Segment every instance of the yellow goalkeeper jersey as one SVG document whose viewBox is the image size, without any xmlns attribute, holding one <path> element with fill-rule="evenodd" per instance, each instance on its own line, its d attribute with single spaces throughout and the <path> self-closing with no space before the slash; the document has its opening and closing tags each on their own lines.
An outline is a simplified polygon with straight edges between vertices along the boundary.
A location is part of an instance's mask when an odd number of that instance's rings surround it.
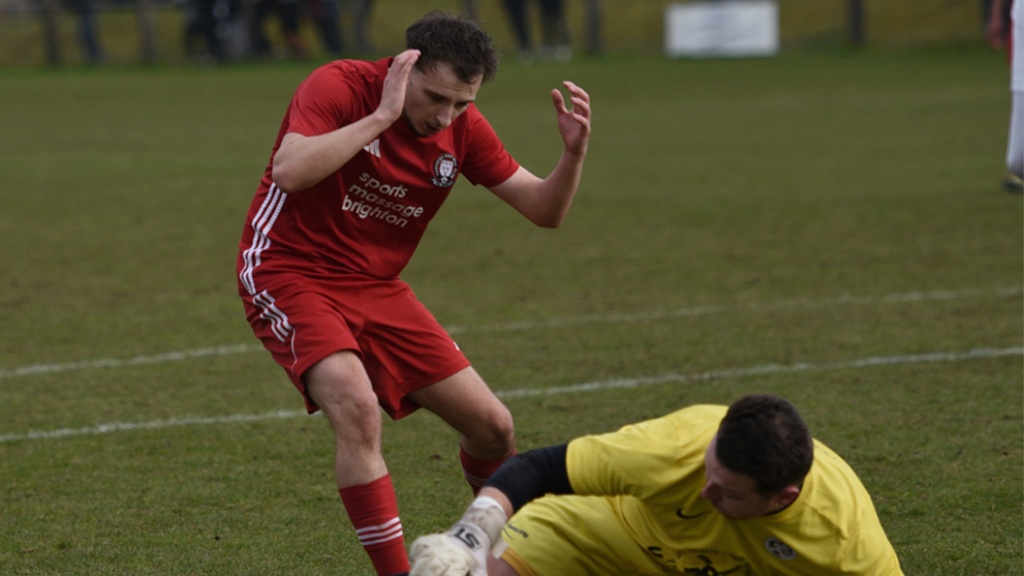
<svg viewBox="0 0 1024 576">
<path fill-rule="evenodd" d="M 700 405 L 686 408 L 663 417 L 624 427 L 616 432 L 577 438 L 568 445 L 567 465 L 569 481 L 577 494 L 607 496 L 620 521 L 639 547 L 658 560 L 668 571 L 687 574 L 828 576 L 833 575 L 892 576 L 902 574 L 899 561 L 880 524 L 870 496 L 848 464 L 820 442 L 815 441 L 815 460 L 796 501 L 779 513 L 741 521 L 725 517 L 699 495 L 705 483 L 704 454 L 727 410 L 726 406 Z"/>
</svg>

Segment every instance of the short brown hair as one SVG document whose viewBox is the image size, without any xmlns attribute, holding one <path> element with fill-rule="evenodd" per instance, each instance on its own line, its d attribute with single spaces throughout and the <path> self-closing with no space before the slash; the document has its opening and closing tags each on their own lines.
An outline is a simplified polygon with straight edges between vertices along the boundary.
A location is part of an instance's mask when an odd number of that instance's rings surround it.
<svg viewBox="0 0 1024 576">
<path fill-rule="evenodd" d="M 450 64 L 459 79 L 468 83 L 482 77 L 484 81 L 491 80 L 496 74 L 499 58 L 491 37 L 474 21 L 439 11 L 432 11 L 406 29 L 406 48 L 419 50 L 421 54 L 415 65 L 418 70 L 431 70 L 441 61 Z"/>
</svg>

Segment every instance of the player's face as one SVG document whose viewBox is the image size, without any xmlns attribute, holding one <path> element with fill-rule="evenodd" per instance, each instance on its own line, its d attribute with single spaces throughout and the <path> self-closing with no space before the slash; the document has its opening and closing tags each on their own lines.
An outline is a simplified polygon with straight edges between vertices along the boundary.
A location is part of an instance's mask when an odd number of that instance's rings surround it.
<svg viewBox="0 0 1024 576">
<path fill-rule="evenodd" d="M 735 519 L 751 519 L 774 512 L 781 507 L 776 498 L 764 496 L 756 490 L 756 481 L 749 476 L 732 471 L 721 464 L 715 454 L 716 443 L 714 439 L 705 452 L 706 483 L 700 494 L 702 498 L 707 500 L 724 516 Z"/>
<path fill-rule="evenodd" d="M 404 113 L 406 120 L 417 134 L 424 137 L 433 135 L 449 126 L 458 116 L 462 114 L 475 99 L 482 82 L 482 76 L 471 83 L 462 82 L 453 71 L 449 64 L 441 62 L 432 69 L 422 71 L 415 68 L 410 72 L 406 95 Z"/>
</svg>

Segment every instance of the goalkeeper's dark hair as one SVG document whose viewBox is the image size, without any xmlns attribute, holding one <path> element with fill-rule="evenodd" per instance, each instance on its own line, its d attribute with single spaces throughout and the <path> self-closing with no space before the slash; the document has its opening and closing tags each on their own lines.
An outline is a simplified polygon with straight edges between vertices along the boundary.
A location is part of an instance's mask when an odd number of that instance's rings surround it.
<svg viewBox="0 0 1024 576">
<path fill-rule="evenodd" d="M 813 463 L 814 451 L 813 439 L 805 422 L 792 404 L 780 397 L 769 395 L 751 395 L 740 399 L 731 405 L 721 423 L 716 438 L 715 454 L 720 463 L 731 471 L 747 475 L 755 480 L 758 492 L 764 495 L 771 495 L 789 486 L 802 484 Z"/>
<path fill-rule="evenodd" d="M 420 55 L 415 65 L 416 69 L 423 71 L 432 70 L 440 63 L 444 62 L 450 64 L 455 74 L 461 81 L 469 83 L 481 78 L 485 81 L 491 80 L 497 72 L 499 56 L 494 46 L 492 38 L 474 21 L 439 11 L 432 11 L 406 29 L 406 48 L 420 50 Z"/>
</svg>

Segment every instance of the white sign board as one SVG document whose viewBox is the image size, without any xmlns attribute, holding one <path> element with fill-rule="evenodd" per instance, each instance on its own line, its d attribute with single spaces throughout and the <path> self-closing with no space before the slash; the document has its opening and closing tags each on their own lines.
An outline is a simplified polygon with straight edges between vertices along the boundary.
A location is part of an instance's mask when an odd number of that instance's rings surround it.
<svg viewBox="0 0 1024 576">
<path fill-rule="evenodd" d="M 687 56 L 691 57 L 720 56 L 738 57 L 747 56 L 771 56 L 779 51 L 778 8 L 775 0 L 718 0 L 687 3 L 674 3 L 666 6 L 665 23 L 665 52 L 670 57 Z"/>
</svg>

